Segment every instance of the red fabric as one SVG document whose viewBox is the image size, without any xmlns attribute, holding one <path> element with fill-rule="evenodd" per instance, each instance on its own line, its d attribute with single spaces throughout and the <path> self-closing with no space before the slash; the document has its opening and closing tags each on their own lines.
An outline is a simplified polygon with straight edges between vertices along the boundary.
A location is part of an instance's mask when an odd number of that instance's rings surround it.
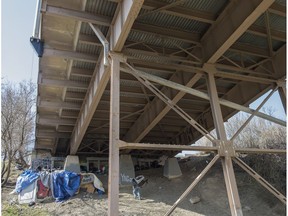
<svg viewBox="0 0 288 216">
<path fill-rule="evenodd" d="M 37 185 L 37 190 L 38 188 L 37 193 L 37 199 L 42 199 L 48 196 L 51 196 L 50 189 L 46 187 L 43 185 L 41 180 L 38 180 Z"/>
</svg>

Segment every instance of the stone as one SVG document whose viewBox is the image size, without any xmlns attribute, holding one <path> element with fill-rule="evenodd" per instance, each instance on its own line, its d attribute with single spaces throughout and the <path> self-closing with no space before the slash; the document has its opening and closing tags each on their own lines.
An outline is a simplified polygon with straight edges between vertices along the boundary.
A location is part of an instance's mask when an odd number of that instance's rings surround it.
<svg viewBox="0 0 288 216">
<path fill-rule="evenodd" d="M 245 206 L 243 209 L 243 211 L 250 211 L 252 209 L 248 206 Z"/>
<path fill-rule="evenodd" d="M 189 200 L 191 204 L 195 204 L 201 201 L 200 197 L 196 196 L 193 197 L 189 199 Z"/>
</svg>

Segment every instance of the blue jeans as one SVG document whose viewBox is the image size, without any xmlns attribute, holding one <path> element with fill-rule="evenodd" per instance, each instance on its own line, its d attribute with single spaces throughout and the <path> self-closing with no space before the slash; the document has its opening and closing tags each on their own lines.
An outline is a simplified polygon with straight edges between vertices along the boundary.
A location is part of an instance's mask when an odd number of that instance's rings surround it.
<svg viewBox="0 0 288 216">
<path fill-rule="evenodd" d="M 133 194 L 135 199 L 139 199 L 140 200 L 141 199 L 140 192 L 140 187 L 136 186 L 133 186 Z"/>
</svg>

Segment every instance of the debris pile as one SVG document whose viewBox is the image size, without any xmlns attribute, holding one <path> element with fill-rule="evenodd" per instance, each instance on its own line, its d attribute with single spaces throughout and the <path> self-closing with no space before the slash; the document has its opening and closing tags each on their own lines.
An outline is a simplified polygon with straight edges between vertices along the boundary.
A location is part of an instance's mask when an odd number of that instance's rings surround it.
<svg viewBox="0 0 288 216">
<path fill-rule="evenodd" d="M 18 200 L 19 204 L 43 202 L 44 200 L 52 198 L 57 202 L 61 202 L 66 200 L 73 196 L 79 192 L 80 188 L 85 188 L 88 193 L 94 193 L 95 189 L 100 196 L 105 193 L 102 182 L 98 179 L 96 175 L 92 173 L 83 173 L 79 174 L 63 170 L 50 172 L 45 170 L 43 171 L 25 170 L 17 179 L 16 185 L 14 190 L 10 194 L 18 193 Z"/>
</svg>

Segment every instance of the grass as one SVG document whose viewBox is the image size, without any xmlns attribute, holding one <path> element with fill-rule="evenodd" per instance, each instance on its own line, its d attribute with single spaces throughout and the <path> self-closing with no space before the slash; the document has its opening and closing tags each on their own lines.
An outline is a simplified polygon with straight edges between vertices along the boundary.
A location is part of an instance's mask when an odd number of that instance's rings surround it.
<svg viewBox="0 0 288 216">
<path fill-rule="evenodd" d="M 17 204 L 9 204 L 7 200 L 3 200 L 3 196 L 7 195 L 2 192 L 9 193 L 6 191 L 14 189 L 16 183 L 17 177 L 24 171 L 16 170 L 14 165 L 12 165 L 11 168 L 10 178 L 9 179 L 6 186 L 3 187 L 7 189 L 6 190 L 2 189 L 1 193 L 2 193 L 2 202 L 1 215 L 4 216 L 46 216 L 50 215 L 46 210 L 39 208 L 40 206 L 41 205 L 37 206 L 29 207 L 28 204 L 21 204 L 23 205 Z"/>
<path fill-rule="evenodd" d="M 28 205 L 17 205 L 19 204 L 10 205 L 9 203 L 5 202 L 2 203 L 2 208 L 1 215 L 4 216 L 25 216 L 47 216 L 50 214 L 45 210 L 33 207 L 29 207 Z"/>
</svg>

